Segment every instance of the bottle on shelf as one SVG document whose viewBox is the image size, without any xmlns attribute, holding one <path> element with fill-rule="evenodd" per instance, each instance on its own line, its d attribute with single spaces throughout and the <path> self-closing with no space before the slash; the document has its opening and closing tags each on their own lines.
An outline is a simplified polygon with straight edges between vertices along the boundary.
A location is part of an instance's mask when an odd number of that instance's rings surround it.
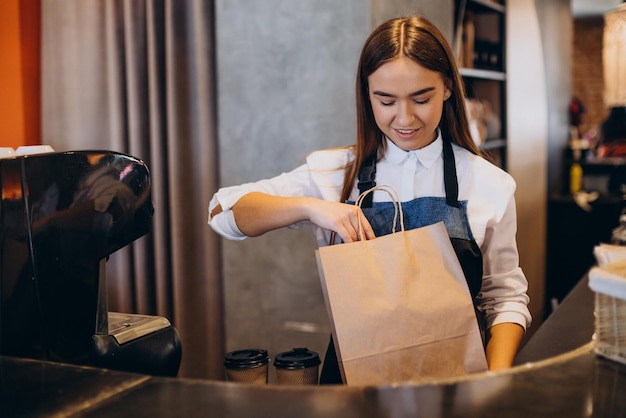
<svg viewBox="0 0 626 418">
<path fill-rule="evenodd" d="M 582 189 L 582 185 L 583 171 L 581 164 L 576 159 L 572 164 L 570 168 L 570 193 L 573 194 L 579 193 Z"/>
</svg>

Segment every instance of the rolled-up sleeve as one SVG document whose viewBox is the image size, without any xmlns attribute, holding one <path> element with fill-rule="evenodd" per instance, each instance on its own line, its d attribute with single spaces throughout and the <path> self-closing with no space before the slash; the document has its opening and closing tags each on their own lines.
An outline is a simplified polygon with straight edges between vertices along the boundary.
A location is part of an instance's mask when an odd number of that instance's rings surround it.
<svg viewBox="0 0 626 418">
<path fill-rule="evenodd" d="M 227 210 L 229 211 L 224 211 L 212 217 L 209 211 L 209 224 L 214 231 L 228 239 L 233 240 L 244 240 L 247 236 L 240 231 L 235 221 L 234 216 L 231 210 Z"/>
<path fill-rule="evenodd" d="M 515 238 L 517 229 L 516 222 L 516 214 L 514 198 L 511 196 L 500 220 L 489 226 L 486 231 L 485 240 L 481 248 L 485 262 L 483 281 L 481 291 L 478 296 L 478 309 L 485 314 L 486 327 L 489 328 L 500 323 L 509 322 L 519 324 L 525 329 L 531 325 L 531 316 L 528 308 L 529 298 L 527 294 L 528 282 L 522 270 L 519 266 L 519 257 Z"/>
</svg>

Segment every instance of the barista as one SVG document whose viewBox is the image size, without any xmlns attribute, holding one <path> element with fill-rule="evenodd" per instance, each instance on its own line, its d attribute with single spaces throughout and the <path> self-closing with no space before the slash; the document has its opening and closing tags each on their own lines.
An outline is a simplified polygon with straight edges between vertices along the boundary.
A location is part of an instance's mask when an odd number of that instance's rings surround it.
<svg viewBox="0 0 626 418">
<path fill-rule="evenodd" d="M 362 190 L 377 184 L 395 187 L 412 223 L 406 228 L 415 228 L 443 221 L 451 238 L 467 279 L 480 320 L 487 337 L 486 354 L 490 371 L 511 367 L 524 332 L 531 320 L 528 308 L 527 281 L 519 265 L 516 241 L 515 183 L 511 176 L 482 157 L 470 135 L 466 113 L 464 88 L 450 48 L 440 31 L 425 18 L 417 17 L 390 19 L 374 30 L 362 49 L 357 76 L 357 136 L 355 144 L 341 148 L 318 151 L 309 155 L 302 166 L 273 178 L 221 189 L 213 196 L 209 206 L 209 223 L 216 232 L 230 239 L 242 239 L 280 228 L 305 224 L 311 225 L 321 245 L 328 245 L 331 233 L 335 232 L 344 243 L 359 240 L 359 230 L 363 230 L 365 239 L 372 239 L 391 229 L 392 218 L 384 215 L 390 203 L 386 193 L 374 190 L 371 206 L 363 210 L 347 202 L 355 201 Z M 322 382 L 335 383 L 338 375 L 333 367 L 334 355 L 331 344 L 322 375 Z"/>
</svg>

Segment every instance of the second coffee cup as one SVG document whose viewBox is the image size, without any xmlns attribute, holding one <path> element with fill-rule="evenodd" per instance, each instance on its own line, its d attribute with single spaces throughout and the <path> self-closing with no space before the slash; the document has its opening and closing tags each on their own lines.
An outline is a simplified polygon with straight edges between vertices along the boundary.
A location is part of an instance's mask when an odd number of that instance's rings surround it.
<svg viewBox="0 0 626 418">
<path fill-rule="evenodd" d="M 292 351 L 279 353 L 275 357 L 274 364 L 276 371 L 277 383 L 287 385 L 318 385 L 318 369 L 321 362 L 318 353 L 311 351 L 306 348 L 294 348 Z"/>
</svg>

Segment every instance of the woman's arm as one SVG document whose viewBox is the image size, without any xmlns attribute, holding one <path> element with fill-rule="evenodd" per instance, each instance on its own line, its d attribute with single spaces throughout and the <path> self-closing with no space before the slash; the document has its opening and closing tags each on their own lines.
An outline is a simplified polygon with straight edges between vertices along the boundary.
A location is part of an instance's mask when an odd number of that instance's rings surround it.
<svg viewBox="0 0 626 418">
<path fill-rule="evenodd" d="M 232 210 L 237 226 L 242 233 L 250 237 L 262 235 L 266 232 L 288 226 L 303 221 L 309 221 L 324 229 L 335 231 L 344 242 L 351 242 L 359 240 L 359 230 L 363 231 L 364 239 L 371 239 L 375 237 L 371 226 L 359 208 L 353 205 L 333 202 L 311 197 L 303 196 L 292 197 L 276 196 L 258 192 L 252 192 L 244 195 L 233 205 Z M 212 211 L 212 216 L 218 215 L 222 208 L 218 206 Z"/>
<path fill-rule="evenodd" d="M 524 330 L 520 325 L 513 323 L 501 323 L 490 327 L 486 352 L 488 367 L 490 371 L 494 371 L 508 368 L 512 366 L 519 347 L 524 334 Z"/>
<path fill-rule="evenodd" d="M 511 367 L 513 363 L 526 328 L 531 325 L 531 317 L 528 308 L 529 299 L 527 294 L 528 282 L 519 265 L 519 258 L 515 239 L 516 231 L 516 214 L 514 201 L 511 196 L 501 220 L 487 229 L 484 242 L 482 247 L 484 262 L 484 276 L 478 303 L 479 310 L 485 314 L 485 322 L 487 329 L 487 357 L 489 369 L 496 370 Z"/>
</svg>

